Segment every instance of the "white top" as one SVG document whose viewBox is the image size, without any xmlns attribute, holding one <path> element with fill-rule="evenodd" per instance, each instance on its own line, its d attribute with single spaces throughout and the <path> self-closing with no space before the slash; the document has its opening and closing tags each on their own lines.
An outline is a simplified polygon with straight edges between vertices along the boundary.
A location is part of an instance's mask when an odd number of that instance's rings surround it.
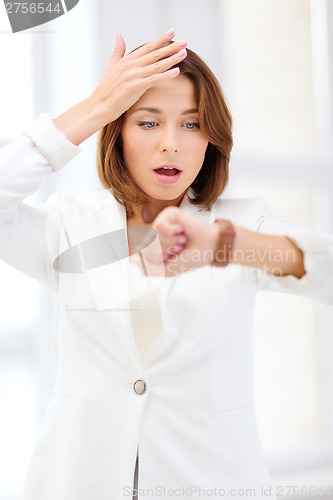
<svg viewBox="0 0 333 500">
<path fill-rule="evenodd" d="M 135 264 L 129 266 L 129 282 L 130 292 L 135 297 L 130 299 L 131 320 L 133 333 L 136 344 L 142 363 L 146 362 L 146 360 L 158 344 L 162 336 L 163 328 L 161 311 L 159 301 L 159 292 L 162 278 L 156 277 L 147 277 L 141 273 Z M 145 294 L 136 293 L 138 289 L 145 290 Z"/>
</svg>

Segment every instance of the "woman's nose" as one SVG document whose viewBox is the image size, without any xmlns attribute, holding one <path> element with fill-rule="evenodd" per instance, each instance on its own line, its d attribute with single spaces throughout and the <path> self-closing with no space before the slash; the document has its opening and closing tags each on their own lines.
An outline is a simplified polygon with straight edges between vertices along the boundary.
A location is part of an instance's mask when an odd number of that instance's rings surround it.
<svg viewBox="0 0 333 500">
<path fill-rule="evenodd" d="M 174 152 L 178 152 L 179 150 L 179 142 L 178 140 L 175 132 L 169 129 L 165 130 L 161 137 L 160 146 L 161 151 Z"/>
</svg>

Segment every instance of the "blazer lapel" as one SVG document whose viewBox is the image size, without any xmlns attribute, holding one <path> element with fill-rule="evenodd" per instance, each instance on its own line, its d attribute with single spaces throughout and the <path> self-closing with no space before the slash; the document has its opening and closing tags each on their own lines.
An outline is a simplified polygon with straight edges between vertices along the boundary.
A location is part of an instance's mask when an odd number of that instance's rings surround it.
<svg viewBox="0 0 333 500">
<path fill-rule="evenodd" d="M 130 295 L 128 275 L 129 271 L 129 251 L 127 239 L 127 225 L 126 210 L 124 206 L 117 202 L 109 190 L 104 190 L 90 203 L 88 210 L 86 204 L 82 205 L 83 209 L 88 211 L 89 226 L 86 234 L 77 235 L 77 225 L 73 222 L 69 232 L 75 243 L 86 240 L 90 237 L 100 235 L 110 239 L 108 250 L 110 254 L 110 264 L 94 267 L 85 271 L 88 280 L 95 300 L 97 310 L 112 310 L 119 308 L 129 308 L 129 301 Z M 160 294 L 160 306 L 164 311 L 172 285 L 177 278 L 177 277 L 162 277 L 162 281 L 152 277 L 142 281 L 142 293 L 146 293 L 156 286 L 161 285 Z M 211 212 L 199 208 L 190 203 L 190 197 L 194 194 L 189 187 L 179 207 L 188 213 L 202 217 L 209 221 L 212 216 Z M 118 232 L 116 245 L 111 242 L 111 236 Z M 80 215 L 80 203 L 75 211 Z"/>
<path fill-rule="evenodd" d="M 128 261 L 129 251 L 127 241 L 126 210 L 122 205 L 115 200 L 111 193 L 107 191 L 108 196 L 101 203 L 94 207 L 96 220 L 96 224 L 100 235 L 104 235 L 111 242 L 107 249 L 110 253 L 110 263 L 90 269 L 86 271 L 87 276 L 95 301 L 97 310 L 109 310 L 128 309 L 129 290 L 128 289 Z"/>
</svg>

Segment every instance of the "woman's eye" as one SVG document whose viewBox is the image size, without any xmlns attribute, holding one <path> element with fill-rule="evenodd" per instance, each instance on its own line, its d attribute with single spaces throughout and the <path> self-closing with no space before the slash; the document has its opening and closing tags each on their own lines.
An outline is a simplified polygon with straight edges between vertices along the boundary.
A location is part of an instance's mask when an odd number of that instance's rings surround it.
<svg viewBox="0 0 333 500">
<path fill-rule="evenodd" d="M 189 130 L 195 129 L 196 128 L 200 128 L 199 123 L 187 123 L 185 124 Z"/>
<path fill-rule="evenodd" d="M 151 129 L 158 125 L 157 122 L 151 121 L 147 122 L 140 122 L 139 121 L 138 126 L 148 129 Z M 199 129 L 200 128 L 199 123 L 195 122 L 192 123 L 187 123 L 185 124 L 185 128 L 187 128 L 189 130 Z"/>
<path fill-rule="evenodd" d="M 141 122 L 137 124 L 141 127 L 147 128 L 151 129 L 149 128 L 154 128 L 154 125 L 156 125 L 156 122 L 151 121 L 149 122 Z"/>
</svg>

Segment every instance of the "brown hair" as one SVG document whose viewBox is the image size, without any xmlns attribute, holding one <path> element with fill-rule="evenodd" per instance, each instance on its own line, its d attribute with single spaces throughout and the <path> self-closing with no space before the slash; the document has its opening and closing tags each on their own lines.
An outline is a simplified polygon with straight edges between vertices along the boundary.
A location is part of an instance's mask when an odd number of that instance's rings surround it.
<svg viewBox="0 0 333 500">
<path fill-rule="evenodd" d="M 187 48 L 187 57 L 175 66 L 180 67 L 180 74 L 188 77 L 192 82 L 194 86 L 195 99 L 198 107 L 199 121 L 200 127 L 208 138 L 208 143 L 203 164 L 197 176 L 191 185 L 195 197 L 191 199 L 191 203 L 206 209 L 211 207 L 222 193 L 228 181 L 229 171 L 228 166 L 233 143 L 232 134 L 232 118 L 225 102 L 220 84 L 205 62 L 194 52 Z M 97 171 L 102 184 L 107 189 L 111 189 L 116 200 L 126 207 L 129 217 L 133 215 L 132 205 L 145 204 L 147 200 L 143 192 L 134 182 L 124 163 L 121 144 L 121 131 L 124 118 L 124 113 L 116 120 L 104 126 L 98 134 L 97 155 Z"/>
</svg>

